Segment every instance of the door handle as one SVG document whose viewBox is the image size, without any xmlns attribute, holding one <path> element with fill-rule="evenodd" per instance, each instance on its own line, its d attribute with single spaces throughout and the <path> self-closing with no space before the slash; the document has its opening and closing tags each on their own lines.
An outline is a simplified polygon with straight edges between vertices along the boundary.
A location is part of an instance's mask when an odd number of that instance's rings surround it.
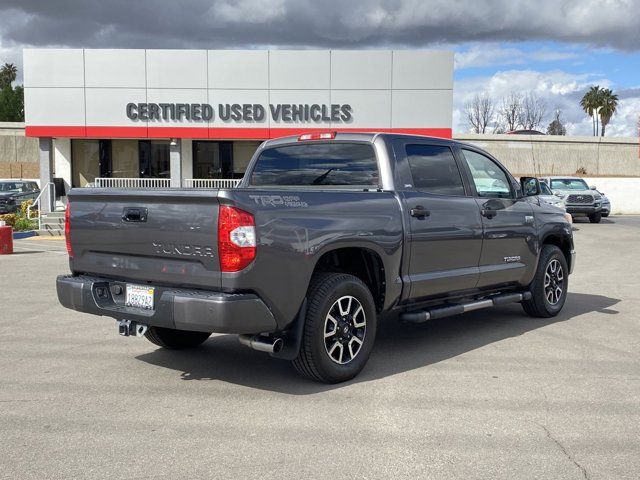
<svg viewBox="0 0 640 480">
<path fill-rule="evenodd" d="M 133 208 L 125 208 L 123 212 L 122 219 L 125 222 L 147 222 L 147 208 L 139 208 L 135 207 Z"/>
<path fill-rule="evenodd" d="M 429 216 L 430 216 L 430 211 L 426 210 L 422 205 L 417 205 L 416 207 L 411 209 L 409 214 L 413 217 L 419 218 L 423 218 Z"/>
<path fill-rule="evenodd" d="M 482 209 L 481 210 L 481 215 L 487 218 L 487 219 L 491 219 L 495 217 L 497 212 L 496 211 L 496 210 L 488 208 L 484 208 Z"/>
</svg>

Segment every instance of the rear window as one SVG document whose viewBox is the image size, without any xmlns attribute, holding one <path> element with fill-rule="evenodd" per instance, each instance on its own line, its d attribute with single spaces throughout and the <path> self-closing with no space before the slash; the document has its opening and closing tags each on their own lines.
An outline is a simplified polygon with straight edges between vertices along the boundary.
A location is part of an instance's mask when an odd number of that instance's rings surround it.
<svg viewBox="0 0 640 480">
<path fill-rule="evenodd" d="M 261 153 L 254 167 L 250 180 L 250 186 L 379 186 L 378 166 L 373 148 L 371 144 L 345 143 L 301 143 L 301 144 L 270 148 Z"/>
</svg>

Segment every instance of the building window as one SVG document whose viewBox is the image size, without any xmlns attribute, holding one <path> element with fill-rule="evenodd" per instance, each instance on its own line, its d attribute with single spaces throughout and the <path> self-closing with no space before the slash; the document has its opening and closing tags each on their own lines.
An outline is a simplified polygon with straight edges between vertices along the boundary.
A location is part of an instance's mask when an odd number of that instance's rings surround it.
<svg viewBox="0 0 640 480">
<path fill-rule="evenodd" d="M 139 141 L 139 158 L 140 178 L 170 178 L 170 146 L 168 141 L 148 141 Z"/>
<path fill-rule="evenodd" d="M 72 187 L 84 187 L 89 183 L 94 182 L 96 177 L 100 176 L 100 140 L 76 140 L 75 138 L 72 142 Z"/>
<path fill-rule="evenodd" d="M 193 178 L 200 179 L 237 179 L 242 178 L 250 160 L 260 144 L 260 142 L 250 142 L 240 141 L 236 142 L 224 141 L 193 141 Z"/>
<path fill-rule="evenodd" d="M 111 168 L 110 177 L 117 178 L 138 178 L 140 170 L 139 165 L 139 149 L 137 140 L 112 140 L 111 143 L 112 152 L 111 157 Z"/>
</svg>

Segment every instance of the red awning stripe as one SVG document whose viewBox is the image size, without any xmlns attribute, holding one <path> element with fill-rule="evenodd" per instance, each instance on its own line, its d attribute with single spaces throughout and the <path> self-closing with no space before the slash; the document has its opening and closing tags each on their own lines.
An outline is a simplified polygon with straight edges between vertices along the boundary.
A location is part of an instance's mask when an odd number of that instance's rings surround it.
<svg viewBox="0 0 640 480">
<path fill-rule="evenodd" d="M 306 133 L 329 131 L 346 132 L 368 132 L 401 133 L 448 138 L 452 138 L 452 128 L 331 128 L 327 127 L 259 128 L 244 128 L 222 127 L 207 128 L 199 127 L 172 127 L 98 126 L 28 126 L 24 129 L 27 137 L 93 138 L 164 138 L 215 139 L 238 140 L 263 140 L 285 136 Z"/>
</svg>

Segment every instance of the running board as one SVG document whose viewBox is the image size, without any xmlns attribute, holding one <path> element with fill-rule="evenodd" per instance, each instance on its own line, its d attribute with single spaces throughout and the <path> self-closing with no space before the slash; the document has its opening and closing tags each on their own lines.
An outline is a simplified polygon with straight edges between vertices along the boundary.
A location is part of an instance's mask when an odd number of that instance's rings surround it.
<svg viewBox="0 0 640 480">
<path fill-rule="evenodd" d="M 436 319 L 490 307 L 519 302 L 531 299 L 531 292 L 526 291 L 519 293 L 511 293 L 498 295 L 485 299 L 464 304 L 459 304 L 434 308 L 430 310 L 414 311 L 401 314 L 400 319 L 412 323 L 422 323 L 432 319 Z"/>
</svg>

